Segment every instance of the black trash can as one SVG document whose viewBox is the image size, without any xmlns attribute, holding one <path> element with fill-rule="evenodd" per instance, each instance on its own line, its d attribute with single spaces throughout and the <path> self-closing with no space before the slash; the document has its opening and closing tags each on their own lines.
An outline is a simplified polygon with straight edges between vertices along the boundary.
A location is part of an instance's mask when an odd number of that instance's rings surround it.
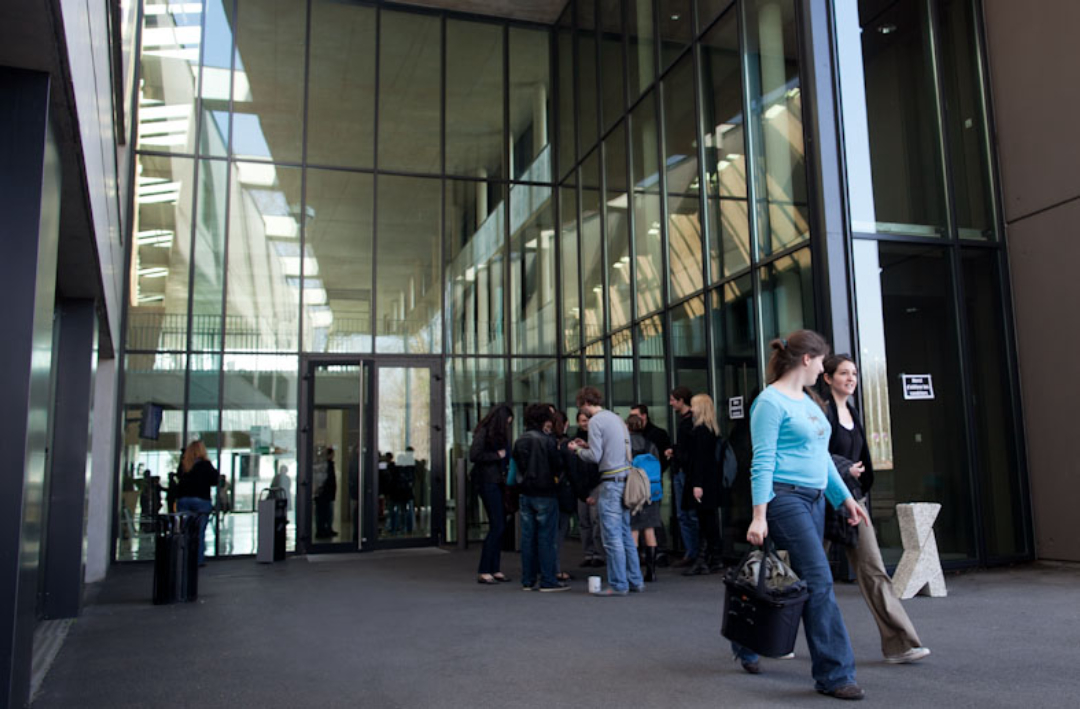
<svg viewBox="0 0 1080 709">
<path fill-rule="evenodd" d="M 199 514 L 190 512 L 158 515 L 155 533 L 155 555 L 153 585 L 153 604 L 163 604 L 194 601 L 197 597 L 198 583 Z"/>
</svg>

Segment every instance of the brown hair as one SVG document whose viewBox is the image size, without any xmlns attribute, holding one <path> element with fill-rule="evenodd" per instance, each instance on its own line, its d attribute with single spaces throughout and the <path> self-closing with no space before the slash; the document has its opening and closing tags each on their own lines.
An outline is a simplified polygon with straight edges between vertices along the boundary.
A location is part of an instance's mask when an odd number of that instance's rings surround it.
<svg viewBox="0 0 1080 709">
<path fill-rule="evenodd" d="M 834 376 L 837 369 L 844 362 L 850 362 L 855 365 L 855 362 L 851 355 L 845 353 L 843 354 L 836 354 L 826 357 L 823 364 L 824 374 L 830 377 Z"/>
<path fill-rule="evenodd" d="M 636 414 L 631 414 L 627 419 L 627 424 L 628 430 L 632 433 L 639 433 L 643 431 L 646 426 L 643 418 Z"/>
<path fill-rule="evenodd" d="M 793 332 L 785 338 L 778 338 L 771 341 L 770 345 L 772 352 L 767 367 L 767 383 L 772 384 L 787 372 L 800 364 L 803 356 L 808 355 L 812 357 L 828 355 L 830 351 L 829 345 L 821 335 L 813 331 L 804 329 Z"/>
<path fill-rule="evenodd" d="M 679 386 L 671 391 L 671 396 L 677 400 L 682 401 L 685 405 L 690 406 L 693 395 L 693 392 L 687 387 L 683 386 Z"/>
<path fill-rule="evenodd" d="M 198 460 L 208 460 L 208 455 L 207 450 L 204 444 L 201 440 L 195 440 L 188 444 L 181 461 L 181 472 L 186 473 L 190 471 Z"/>
<path fill-rule="evenodd" d="M 580 408 L 587 405 L 592 406 L 602 406 L 603 402 L 603 394 L 595 387 L 587 386 L 582 388 L 577 392 L 576 399 L 576 406 Z"/>
</svg>

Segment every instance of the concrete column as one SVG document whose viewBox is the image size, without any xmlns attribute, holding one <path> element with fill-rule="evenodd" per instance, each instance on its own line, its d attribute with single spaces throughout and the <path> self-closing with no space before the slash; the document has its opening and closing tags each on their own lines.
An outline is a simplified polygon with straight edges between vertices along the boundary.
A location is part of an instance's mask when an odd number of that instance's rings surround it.
<svg viewBox="0 0 1080 709">
<path fill-rule="evenodd" d="M 116 485 L 115 452 L 117 416 L 116 359 L 103 359 L 98 361 L 94 381 L 92 435 L 91 473 L 88 492 L 86 557 L 85 562 L 85 583 L 94 583 L 104 579 L 111 560 L 112 538 L 112 514 L 116 497 Z"/>
<path fill-rule="evenodd" d="M 0 706 L 22 707 L 28 703 L 40 564 L 39 550 L 43 542 L 44 494 L 47 467 L 50 373 L 52 365 L 52 335 L 59 228 L 61 181 L 58 151 L 49 127 L 50 77 L 44 73 L 0 67 L 0 170 L 0 280 L 5 286 L 5 341 L 0 354 L 0 460 L 4 460 L 4 474 L 0 476 Z"/>
</svg>

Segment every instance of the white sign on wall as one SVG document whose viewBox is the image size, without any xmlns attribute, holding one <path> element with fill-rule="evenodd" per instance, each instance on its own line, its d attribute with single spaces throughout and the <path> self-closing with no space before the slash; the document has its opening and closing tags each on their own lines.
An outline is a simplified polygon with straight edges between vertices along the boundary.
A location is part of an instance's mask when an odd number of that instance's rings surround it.
<svg viewBox="0 0 1080 709">
<path fill-rule="evenodd" d="M 904 400 L 931 400 L 935 399 L 931 374 L 914 375 L 902 374 L 903 390 Z"/>
<path fill-rule="evenodd" d="M 735 420 L 738 419 L 743 419 L 745 415 L 744 410 L 744 397 L 739 396 L 737 397 L 732 397 L 728 399 L 728 413 L 729 419 Z"/>
</svg>

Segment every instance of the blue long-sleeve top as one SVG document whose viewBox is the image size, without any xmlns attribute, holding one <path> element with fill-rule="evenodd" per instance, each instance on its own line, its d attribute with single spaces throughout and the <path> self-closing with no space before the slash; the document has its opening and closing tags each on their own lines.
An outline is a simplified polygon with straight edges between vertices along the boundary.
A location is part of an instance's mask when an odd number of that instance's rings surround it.
<svg viewBox="0 0 1080 709">
<path fill-rule="evenodd" d="M 751 408 L 751 432 L 753 447 L 753 458 L 751 468 L 751 482 L 753 505 L 766 504 L 774 497 L 773 483 L 778 482 L 816 489 L 824 489 L 826 497 L 834 507 L 839 507 L 850 495 L 828 451 L 831 427 L 823 410 L 810 396 L 804 394 L 801 399 L 793 399 L 777 390 L 774 386 L 769 386 L 757 398 Z"/>
</svg>

